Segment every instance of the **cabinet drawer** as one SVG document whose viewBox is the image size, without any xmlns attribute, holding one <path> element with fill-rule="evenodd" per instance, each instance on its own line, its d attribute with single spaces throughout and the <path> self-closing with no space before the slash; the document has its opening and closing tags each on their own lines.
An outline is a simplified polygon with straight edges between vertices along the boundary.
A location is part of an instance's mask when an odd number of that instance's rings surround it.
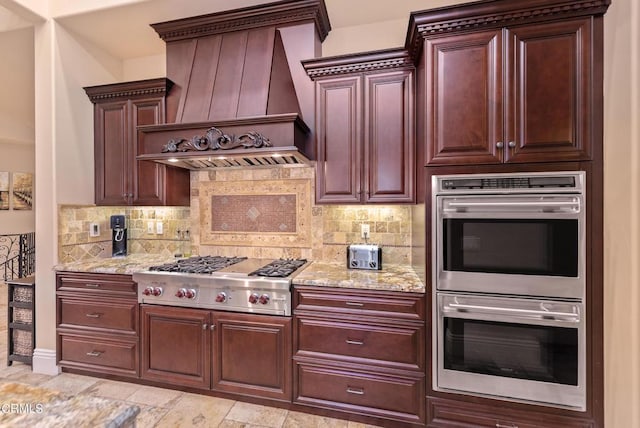
<svg viewBox="0 0 640 428">
<path fill-rule="evenodd" d="M 137 286 L 130 275 L 103 274 L 85 273 L 63 272 L 57 274 L 57 290 L 73 292 L 86 291 L 92 296 L 107 295 L 137 296 Z"/>
<path fill-rule="evenodd" d="M 295 401 L 299 403 L 360 413 L 368 415 L 418 423 L 423 420 L 424 398 L 424 378 L 420 377 L 412 378 L 404 378 L 388 375 L 350 371 L 345 369 L 297 363 L 297 388 Z"/>
<path fill-rule="evenodd" d="M 377 363 L 404 369 L 420 370 L 424 369 L 424 349 L 425 333 L 423 327 L 403 326 L 388 326 L 380 324 L 362 324 L 298 317 L 296 323 L 296 334 L 298 355 L 315 356 L 312 354 L 321 354 L 330 355 L 339 359 L 367 359 L 366 363 Z"/>
<path fill-rule="evenodd" d="M 137 377 L 138 373 L 138 361 L 137 341 L 131 341 L 102 338 L 98 339 L 88 336 L 59 333 L 58 338 L 58 363 L 64 367 L 74 368 Z"/>
<path fill-rule="evenodd" d="M 58 297 L 58 327 L 84 328 L 105 330 L 115 333 L 122 333 L 135 335 L 138 331 L 138 301 L 114 300 L 90 301 L 65 297 Z"/>
<path fill-rule="evenodd" d="M 294 309 L 298 311 L 321 311 L 337 313 L 350 313 L 360 315 L 366 315 L 421 320 L 425 320 L 424 294 L 418 294 L 370 291 L 366 290 L 346 292 L 342 290 L 334 288 L 321 289 L 309 287 L 296 286 Z"/>
<path fill-rule="evenodd" d="M 503 402 L 490 406 L 479 405 L 474 403 L 428 397 L 427 402 L 428 427 L 490 428 L 545 428 L 552 427 L 575 428 L 593 428 L 591 421 L 582 419 L 549 414 L 511 410 L 503 406 Z"/>
</svg>

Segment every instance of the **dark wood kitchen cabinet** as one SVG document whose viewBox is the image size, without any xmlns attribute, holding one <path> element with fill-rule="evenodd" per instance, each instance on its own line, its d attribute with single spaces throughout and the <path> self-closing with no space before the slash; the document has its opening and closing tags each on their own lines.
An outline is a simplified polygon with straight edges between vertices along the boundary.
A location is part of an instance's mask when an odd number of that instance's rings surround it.
<svg viewBox="0 0 640 428">
<path fill-rule="evenodd" d="M 424 422 L 425 369 L 425 307 L 423 294 L 295 286 L 294 299 L 294 403 L 362 414 L 390 420 L 420 424 Z"/>
<path fill-rule="evenodd" d="M 591 160 L 595 128 L 591 119 L 598 110 L 598 91 L 595 86 L 594 55 L 593 22 L 590 16 L 502 27 L 478 25 L 473 31 L 463 28 L 436 34 L 426 33 L 418 72 L 425 83 L 419 97 L 424 97 L 426 107 L 417 121 L 424 128 L 421 132 L 426 153 L 426 165 L 519 163 Z M 416 15 L 416 20 L 430 20 L 429 11 Z M 456 12 L 463 14 L 462 8 Z"/>
<path fill-rule="evenodd" d="M 316 118 L 317 170 L 316 203 L 411 203 L 415 201 L 414 128 L 414 70 L 406 51 L 396 49 L 345 56 L 321 58 L 302 62 L 310 77 L 316 81 Z"/>
<path fill-rule="evenodd" d="M 94 104 L 94 148 L 95 170 L 95 204 L 100 205 L 189 205 L 189 171 L 148 161 L 138 161 L 135 157 L 139 154 L 137 145 L 138 137 L 137 126 L 165 123 L 165 98 L 172 84 L 167 78 L 138 81 L 88 87 L 84 90 Z"/>
<path fill-rule="evenodd" d="M 56 276 L 57 332 L 57 362 L 64 369 L 74 369 L 98 373 L 138 378 L 139 374 L 139 317 L 136 286 L 129 275 L 66 272 L 59 272 Z"/>
<path fill-rule="evenodd" d="M 287 317 L 221 312 L 196 309 L 147 305 L 141 305 L 142 323 L 142 363 L 141 374 L 143 379 L 191 387 L 291 401 L 291 319 Z"/>
</svg>

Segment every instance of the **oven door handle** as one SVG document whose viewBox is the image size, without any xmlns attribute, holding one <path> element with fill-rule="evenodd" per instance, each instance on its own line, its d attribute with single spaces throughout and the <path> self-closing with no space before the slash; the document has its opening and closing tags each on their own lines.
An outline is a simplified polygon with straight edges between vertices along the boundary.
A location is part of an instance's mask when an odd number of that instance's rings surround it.
<svg viewBox="0 0 640 428">
<path fill-rule="evenodd" d="M 539 318 L 543 320 L 559 320 L 575 322 L 580 322 L 580 314 L 578 313 L 559 312 L 539 310 L 524 309 L 495 307 L 489 306 L 473 305 L 454 303 L 449 303 L 444 306 L 444 310 L 446 313 L 448 308 L 450 312 L 451 308 L 452 309 L 458 312 L 481 312 L 499 314 L 508 314 L 516 316 L 519 314 L 526 316 Z"/>
<path fill-rule="evenodd" d="M 579 199 L 576 198 L 569 201 L 561 201 L 513 201 L 479 202 L 465 201 L 463 202 L 447 201 L 445 207 L 441 210 L 444 212 L 457 212 L 461 209 L 474 207 L 487 208 L 541 208 L 539 209 L 551 208 L 555 211 L 566 212 L 566 211 L 574 213 L 579 211 L 581 204 Z"/>
</svg>

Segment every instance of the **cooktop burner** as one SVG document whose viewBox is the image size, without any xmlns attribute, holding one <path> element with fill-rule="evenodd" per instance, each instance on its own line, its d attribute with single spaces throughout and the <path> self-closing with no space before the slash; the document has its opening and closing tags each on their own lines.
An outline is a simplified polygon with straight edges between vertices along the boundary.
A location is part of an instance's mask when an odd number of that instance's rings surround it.
<svg viewBox="0 0 640 428">
<path fill-rule="evenodd" d="M 305 259 L 278 259 L 248 274 L 250 276 L 279 277 L 287 277 L 307 262 Z"/>
<path fill-rule="evenodd" d="M 181 259 L 174 263 L 170 263 L 157 266 L 153 266 L 149 268 L 150 271 L 173 272 L 208 274 L 248 259 L 245 257 L 234 257 L 212 256 L 203 256 L 201 257 L 194 257 L 186 259 Z"/>
</svg>

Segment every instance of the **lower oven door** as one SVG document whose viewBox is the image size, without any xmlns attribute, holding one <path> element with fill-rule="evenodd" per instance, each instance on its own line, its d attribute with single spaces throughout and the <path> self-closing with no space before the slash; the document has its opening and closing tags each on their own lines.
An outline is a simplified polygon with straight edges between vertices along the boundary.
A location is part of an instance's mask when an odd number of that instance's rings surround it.
<svg viewBox="0 0 640 428">
<path fill-rule="evenodd" d="M 584 411 L 586 406 L 585 331 L 583 304 L 575 302 L 514 298 L 447 293 L 437 293 L 437 321 L 434 333 L 434 357 L 437 361 L 434 371 L 434 390 L 454 392 L 560 407 Z"/>
</svg>

